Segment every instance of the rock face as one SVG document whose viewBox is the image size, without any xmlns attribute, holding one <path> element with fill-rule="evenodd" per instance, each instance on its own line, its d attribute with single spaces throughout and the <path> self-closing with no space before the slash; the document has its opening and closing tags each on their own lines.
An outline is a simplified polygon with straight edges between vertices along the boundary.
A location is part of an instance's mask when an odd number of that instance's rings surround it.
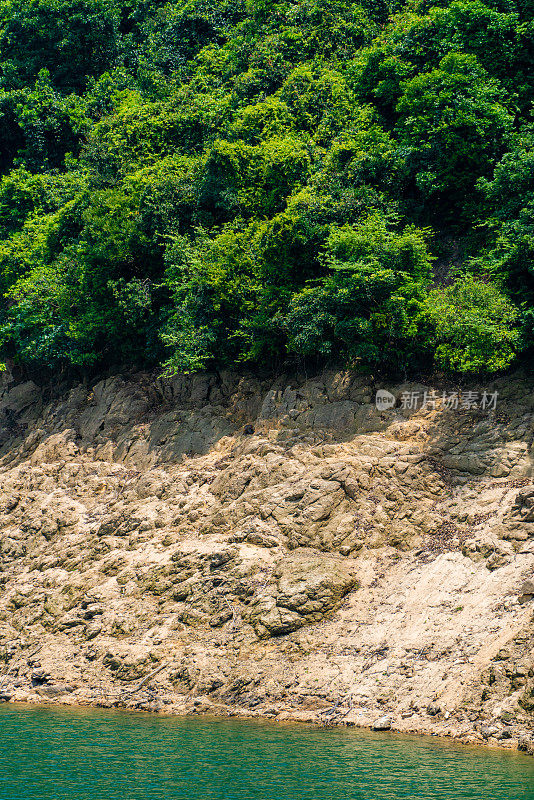
<svg viewBox="0 0 534 800">
<path fill-rule="evenodd" d="M 289 633 L 307 624 L 321 621 L 327 612 L 339 607 L 342 599 L 349 591 L 357 586 L 354 564 L 345 562 L 335 557 L 303 548 L 292 552 L 281 558 L 273 573 L 275 580 L 266 593 L 259 594 L 251 603 L 251 609 L 247 616 L 259 638 L 265 638 Z"/>
<path fill-rule="evenodd" d="M 498 392 L 496 409 L 485 410 L 466 403 L 447 409 L 440 398 L 453 389 L 446 386 L 386 386 L 346 372 L 264 379 L 225 373 L 163 380 L 141 373 L 58 390 L 54 396 L 30 382 L 0 385 L 0 700 L 102 704 L 181 712 L 242 713 L 373 726 L 384 720 L 392 729 L 431 732 L 533 750 L 529 732 L 534 716 L 534 476 L 533 472 L 534 398 L 532 380 L 521 374 L 469 392 Z M 380 387 L 400 398 L 426 393 L 433 400 L 417 410 L 405 402 L 379 412 L 373 398 Z"/>
</svg>

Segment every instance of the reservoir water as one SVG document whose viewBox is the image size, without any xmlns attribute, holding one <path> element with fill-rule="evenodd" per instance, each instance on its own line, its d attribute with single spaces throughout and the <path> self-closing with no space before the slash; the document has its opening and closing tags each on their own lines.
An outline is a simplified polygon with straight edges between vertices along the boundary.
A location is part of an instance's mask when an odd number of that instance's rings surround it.
<svg viewBox="0 0 534 800">
<path fill-rule="evenodd" d="M 94 710 L 80 710 L 4 705 L 0 707 L 0 800 L 407 800 L 534 800 L 534 759 L 518 754 L 458 745 L 431 738 L 373 733 L 351 729 L 324 730 L 312 727 L 228 719 L 184 718 Z"/>
</svg>

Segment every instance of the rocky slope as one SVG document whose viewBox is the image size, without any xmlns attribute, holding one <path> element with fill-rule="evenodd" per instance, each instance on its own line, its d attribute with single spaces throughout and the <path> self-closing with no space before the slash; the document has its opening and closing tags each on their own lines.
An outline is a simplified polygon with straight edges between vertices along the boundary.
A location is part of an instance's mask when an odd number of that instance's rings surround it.
<svg viewBox="0 0 534 800">
<path fill-rule="evenodd" d="M 444 408 L 440 394 L 455 387 L 386 386 L 395 394 L 436 390 L 438 399 L 420 409 L 396 407 L 378 412 L 373 380 L 343 372 L 314 376 L 284 376 L 276 380 L 222 374 L 160 380 L 146 374 L 115 377 L 89 387 L 80 385 L 55 397 L 32 383 L 3 382 L 0 395 L 0 695 L 1 699 L 112 705 L 173 712 L 237 713 L 428 732 L 534 750 L 530 730 L 534 716 L 534 478 L 533 473 L 534 381 L 521 373 L 486 387 L 498 393 L 497 409 L 469 408 L 463 393 L 456 409 Z"/>
</svg>

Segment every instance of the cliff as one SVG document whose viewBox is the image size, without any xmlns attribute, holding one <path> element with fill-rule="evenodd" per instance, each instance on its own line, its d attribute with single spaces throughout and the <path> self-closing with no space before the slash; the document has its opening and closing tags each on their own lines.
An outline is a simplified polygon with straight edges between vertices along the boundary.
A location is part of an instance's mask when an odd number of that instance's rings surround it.
<svg viewBox="0 0 534 800">
<path fill-rule="evenodd" d="M 530 733 L 534 711 L 534 570 L 533 379 L 522 373 L 468 390 L 494 397 L 485 409 L 468 394 L 449 386 L 383 386 L 368 378 L 344 372 L 263 379 L 224 374 L 159 379 L 144 373 L 106 379 L 91 387 L 80 385 L 55 396 L 32 383 L 3 382 L 0 397 L 0 659 L 0 696 L 3 700 L 111 705 L 172 712 L 236 713 L 434 733 L 534 750 Z M 385 387 L 398 399 L 394 407 L 376 410 L 376 389 Z"/>
</svg>

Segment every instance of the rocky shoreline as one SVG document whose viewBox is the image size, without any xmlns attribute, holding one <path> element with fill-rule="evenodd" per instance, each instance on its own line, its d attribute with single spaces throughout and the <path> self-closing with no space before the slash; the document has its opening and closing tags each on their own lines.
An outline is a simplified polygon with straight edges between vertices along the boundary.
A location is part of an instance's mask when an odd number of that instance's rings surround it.
<svg viewBox="0 0 534 800">
<path fill-rule="evenodd" d="M 22 707 L 39 706 L 85 709 L 111 709 L 139 713 L 181 717 L 198 716 L 206 718 L 232 718 L 268 721 L 274 723 L 291 723 L 316 726 L 322 728 L 354 728 L 383 733 L 436 737 L 463 745 L 482 746 L 510 751 L 518 751 L 534 757 L 534 742 L 530 728 L 519 729 L 499 724 L 475 727 L 469 725 L 445 726 L 404 724 L 389 717 L 379 717 L 373 721 L 350 713 L 343 707 L 337 716 L 331 717 L 311 711 L 307 712 L 297 711 L 286 708 L 255 709 L 235 707 L 213 702 L 207 697 L 192 699 L 186 696 L 179 701 L 175 698 L 149 692 L 128 701 L 100 697 L 98 691 L 84 693 L 86 697 L 65 695 L 61 687 L 62 696 L 41 696 L 31 690 L 0 693 L 0 702 Z"/>
<path fill-rule="evenodd" d="M 519 374 L 462 390 L 445 384 L 388 386 L 345 371 L 314 376 L 248 377 L 226 374 L 160 379 L 145 373 L 111 377 L 92 386 L 59 387 L 53 394 L 34 384 L 3 380 L 0 401 L 0 701 L 107 706 L 176 714 L 236 715 L 447 736 L 462 742 L 534 751 L 534 484 L 532 457 L 534 430 L 534 386 L 528 375 Z M 468 391 L 482 398 L 484 390 L 499 397 L 494 409 L 464 402 Z M 382 388 L 397 398 L 393 407 L 377 410 L 374 396 Z M 430 397 L 424 407 L 409 407 L 405 397 Z M 461 397 L 456 409 L 446 402 L 455 391 Z"/>
</svg>

